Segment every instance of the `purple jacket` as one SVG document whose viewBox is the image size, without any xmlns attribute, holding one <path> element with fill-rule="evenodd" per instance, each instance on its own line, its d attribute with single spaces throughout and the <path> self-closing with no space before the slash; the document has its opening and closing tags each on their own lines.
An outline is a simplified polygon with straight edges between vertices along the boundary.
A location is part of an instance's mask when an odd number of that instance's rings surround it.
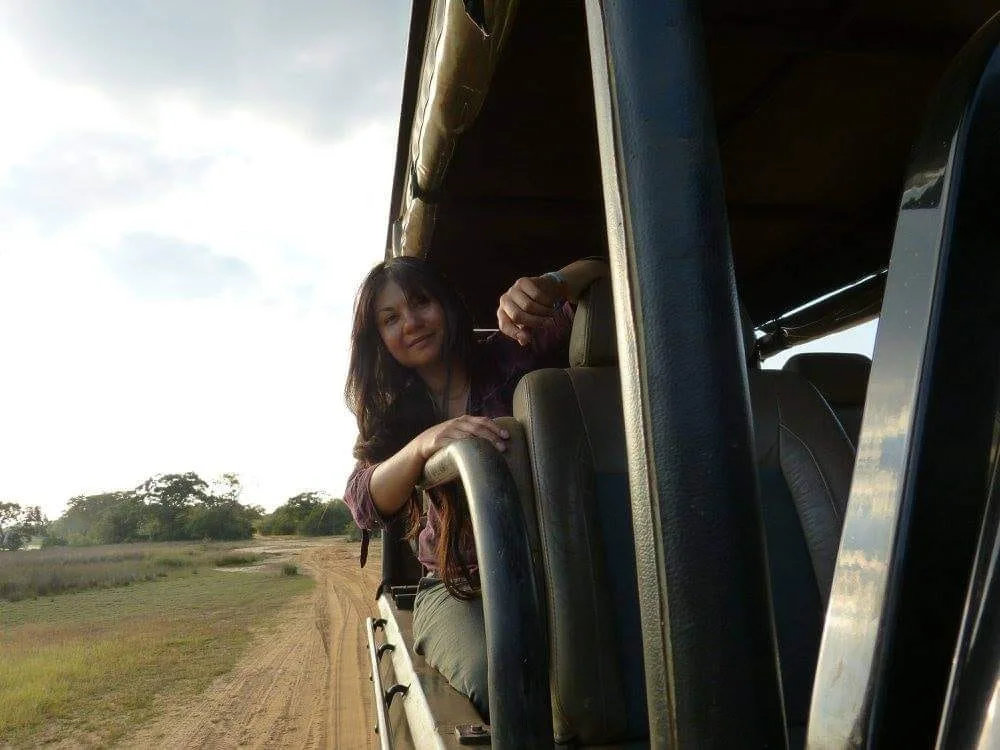
<svg viewBox="0 0 1000 750">
<path fill-rule="evenodd" d="M 574 313 L 568 302 L 541 328 L 534 331 L 531 347 L 522 347 L 515 341 L 498 332 L 480 343 L 474 356 L 486 358 L 485 361 L 498 363 L 490 376 L 472 380 L 470 396 L 470 415 L 492 417 L 511 416 L 514 386 L 526 372 L 553 363 L 558 358 L 563 367 L 567 363 L 566 351 Z M 370 479 L 377 465 L 359 461 L 348 480 L 344 499 L 360 529 L 372 530 L 381 527 L 385 521 L 376 508 L 370 490 Z M 435 503 L 427 503 L 427 521 L 418 538 L 418 559 L 429 572 L 438 572 L 435 553 L 439 524 Z M 475 549 L 471 544 L 461 551 L 471 568 L 475 569 Z M 418 502 L 416 492 L 409 502 Z M 409 508 L 405 507 L 400 512 L 406 512 Z"/>
</svg>

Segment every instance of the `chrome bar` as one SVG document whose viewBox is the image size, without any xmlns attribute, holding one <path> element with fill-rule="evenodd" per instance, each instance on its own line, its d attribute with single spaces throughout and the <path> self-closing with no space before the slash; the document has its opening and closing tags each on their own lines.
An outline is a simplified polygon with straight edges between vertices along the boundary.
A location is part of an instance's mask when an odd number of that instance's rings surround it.
<svg viewBox="0 0 1000 750">
<path fill-rule="evenodd" d="M 392 746 L 390 726 L 388 720 L 388 709 L 379 666 L 379 651 L 375 641 L 375 628 L 384 626 L 384 620 L 376 620 L 368 616 L 365 623 L 372 673 L 371 678 L 373 685 L 377 723 L 375 730 L 378 735 L 381 750 L 391 750 Z"/>
</svg>

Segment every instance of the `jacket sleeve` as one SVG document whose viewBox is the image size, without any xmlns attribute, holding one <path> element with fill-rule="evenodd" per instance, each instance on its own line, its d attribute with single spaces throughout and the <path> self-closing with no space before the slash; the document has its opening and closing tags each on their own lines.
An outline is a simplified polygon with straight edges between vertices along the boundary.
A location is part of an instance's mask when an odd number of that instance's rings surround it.
<svg viewBox="0 0 1000 750">
<path fill-rule="evenodd" d="M 360 529 L 370 530 L 379 528 L 383 525 L 384 520 L 374 504 L 370 489 L 370 480 L 377 465 L 359 461 L 348 480 L 344 496 L 344 500 L 351 512 L 355 522 Z"/>
<path fill-rule="evenodd" d="M 562 360 L 568 357 L 569 342 L 575 311 L 572 303 L 566 302 L 548 319 L 544 325 L 532 331 L 533 337 L 530 349 L 535 360 L 544 361 L 554 356 L 561 356 Z"/>
</svg>

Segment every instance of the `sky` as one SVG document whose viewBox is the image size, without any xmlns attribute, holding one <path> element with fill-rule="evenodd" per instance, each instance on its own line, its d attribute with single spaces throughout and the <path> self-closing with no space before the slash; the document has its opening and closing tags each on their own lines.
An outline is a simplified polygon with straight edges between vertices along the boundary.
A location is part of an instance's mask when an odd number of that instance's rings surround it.
<svg viewBox="0 0 1000 750">
<path fill-rule="evenodd" d="M 153 474 L 195 471 L 208 480 L 235 471 L 245 485 L 241 501 L 272 509 L 300 491 L 319 490 L 340 496 L 349 472 L 356 425 L 343 403 L 352 299 L 367 270 L 383 257 L 410 5 L 402 0 L 357 3 L 334 0 L 130 0 L 5 0 L 0 5 L 0 365 L 0 500 L 40 506 L 54 519 L 72 496 L 133 487 Z"/>
</svg>

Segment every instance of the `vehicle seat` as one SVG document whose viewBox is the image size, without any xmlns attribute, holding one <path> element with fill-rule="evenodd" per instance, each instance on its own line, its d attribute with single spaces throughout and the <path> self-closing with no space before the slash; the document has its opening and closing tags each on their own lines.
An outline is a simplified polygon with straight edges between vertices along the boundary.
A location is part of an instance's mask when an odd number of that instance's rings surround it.
<svg viewBox="0 0 1000 750">
<path fill-rule="evenodd" d="M 524 376 L 515 393 L 514 416 L 524 429 L 532 478 L 518 480 L 533 485 L 549 620 L 555 740 L 582 745 L 645 746 L 648 735 L 638 599 L 621 399 L 610 285 L 602 279 L 590 289 L 578 306 L 570 346 L 570 368 L 540 370 Z M 855 453 L 830 409 L 812 386 L 794 372 L 759 370 L 752 324 L 743 331 L 748 360 L 758 468 L 786 710 L 792 747 L 803 746 L 812 682 Z"/>
<path fill-rule="evenodd" d="M 855 459 L 855 450 L 828 404 L 807 380 L 792 370 L 760 370 L 751 325 L 743 338 L 747 345 L 749 382 L 755 438 L 755 457 L 758 471 L 787 723 L 791 748 L 803 748 L 813 680 Z"/>
<path fill-rule="evenodd" d="M 872 361 L 862 354 L 844 353 L 805 353 L 793 356 L 784 365 L 783 370 L 797 373 L 813 384 L 831 406 L 854 446 L 857 446 Z"/>
<path fill-rule="evenodd" d="M 621 397 L 610 289 L 607 280 L 599 280 L 578 304 L 571 339 L 569 369 L 541 369 L 523 377 L 514 396 L 514 416 L 524 428 L 534 489 L 549 620 L 554 739 L 583 746 L 639 742 L 638 747 L 646 747 L 648 734 L 642 648 Z"/>
</svg>

